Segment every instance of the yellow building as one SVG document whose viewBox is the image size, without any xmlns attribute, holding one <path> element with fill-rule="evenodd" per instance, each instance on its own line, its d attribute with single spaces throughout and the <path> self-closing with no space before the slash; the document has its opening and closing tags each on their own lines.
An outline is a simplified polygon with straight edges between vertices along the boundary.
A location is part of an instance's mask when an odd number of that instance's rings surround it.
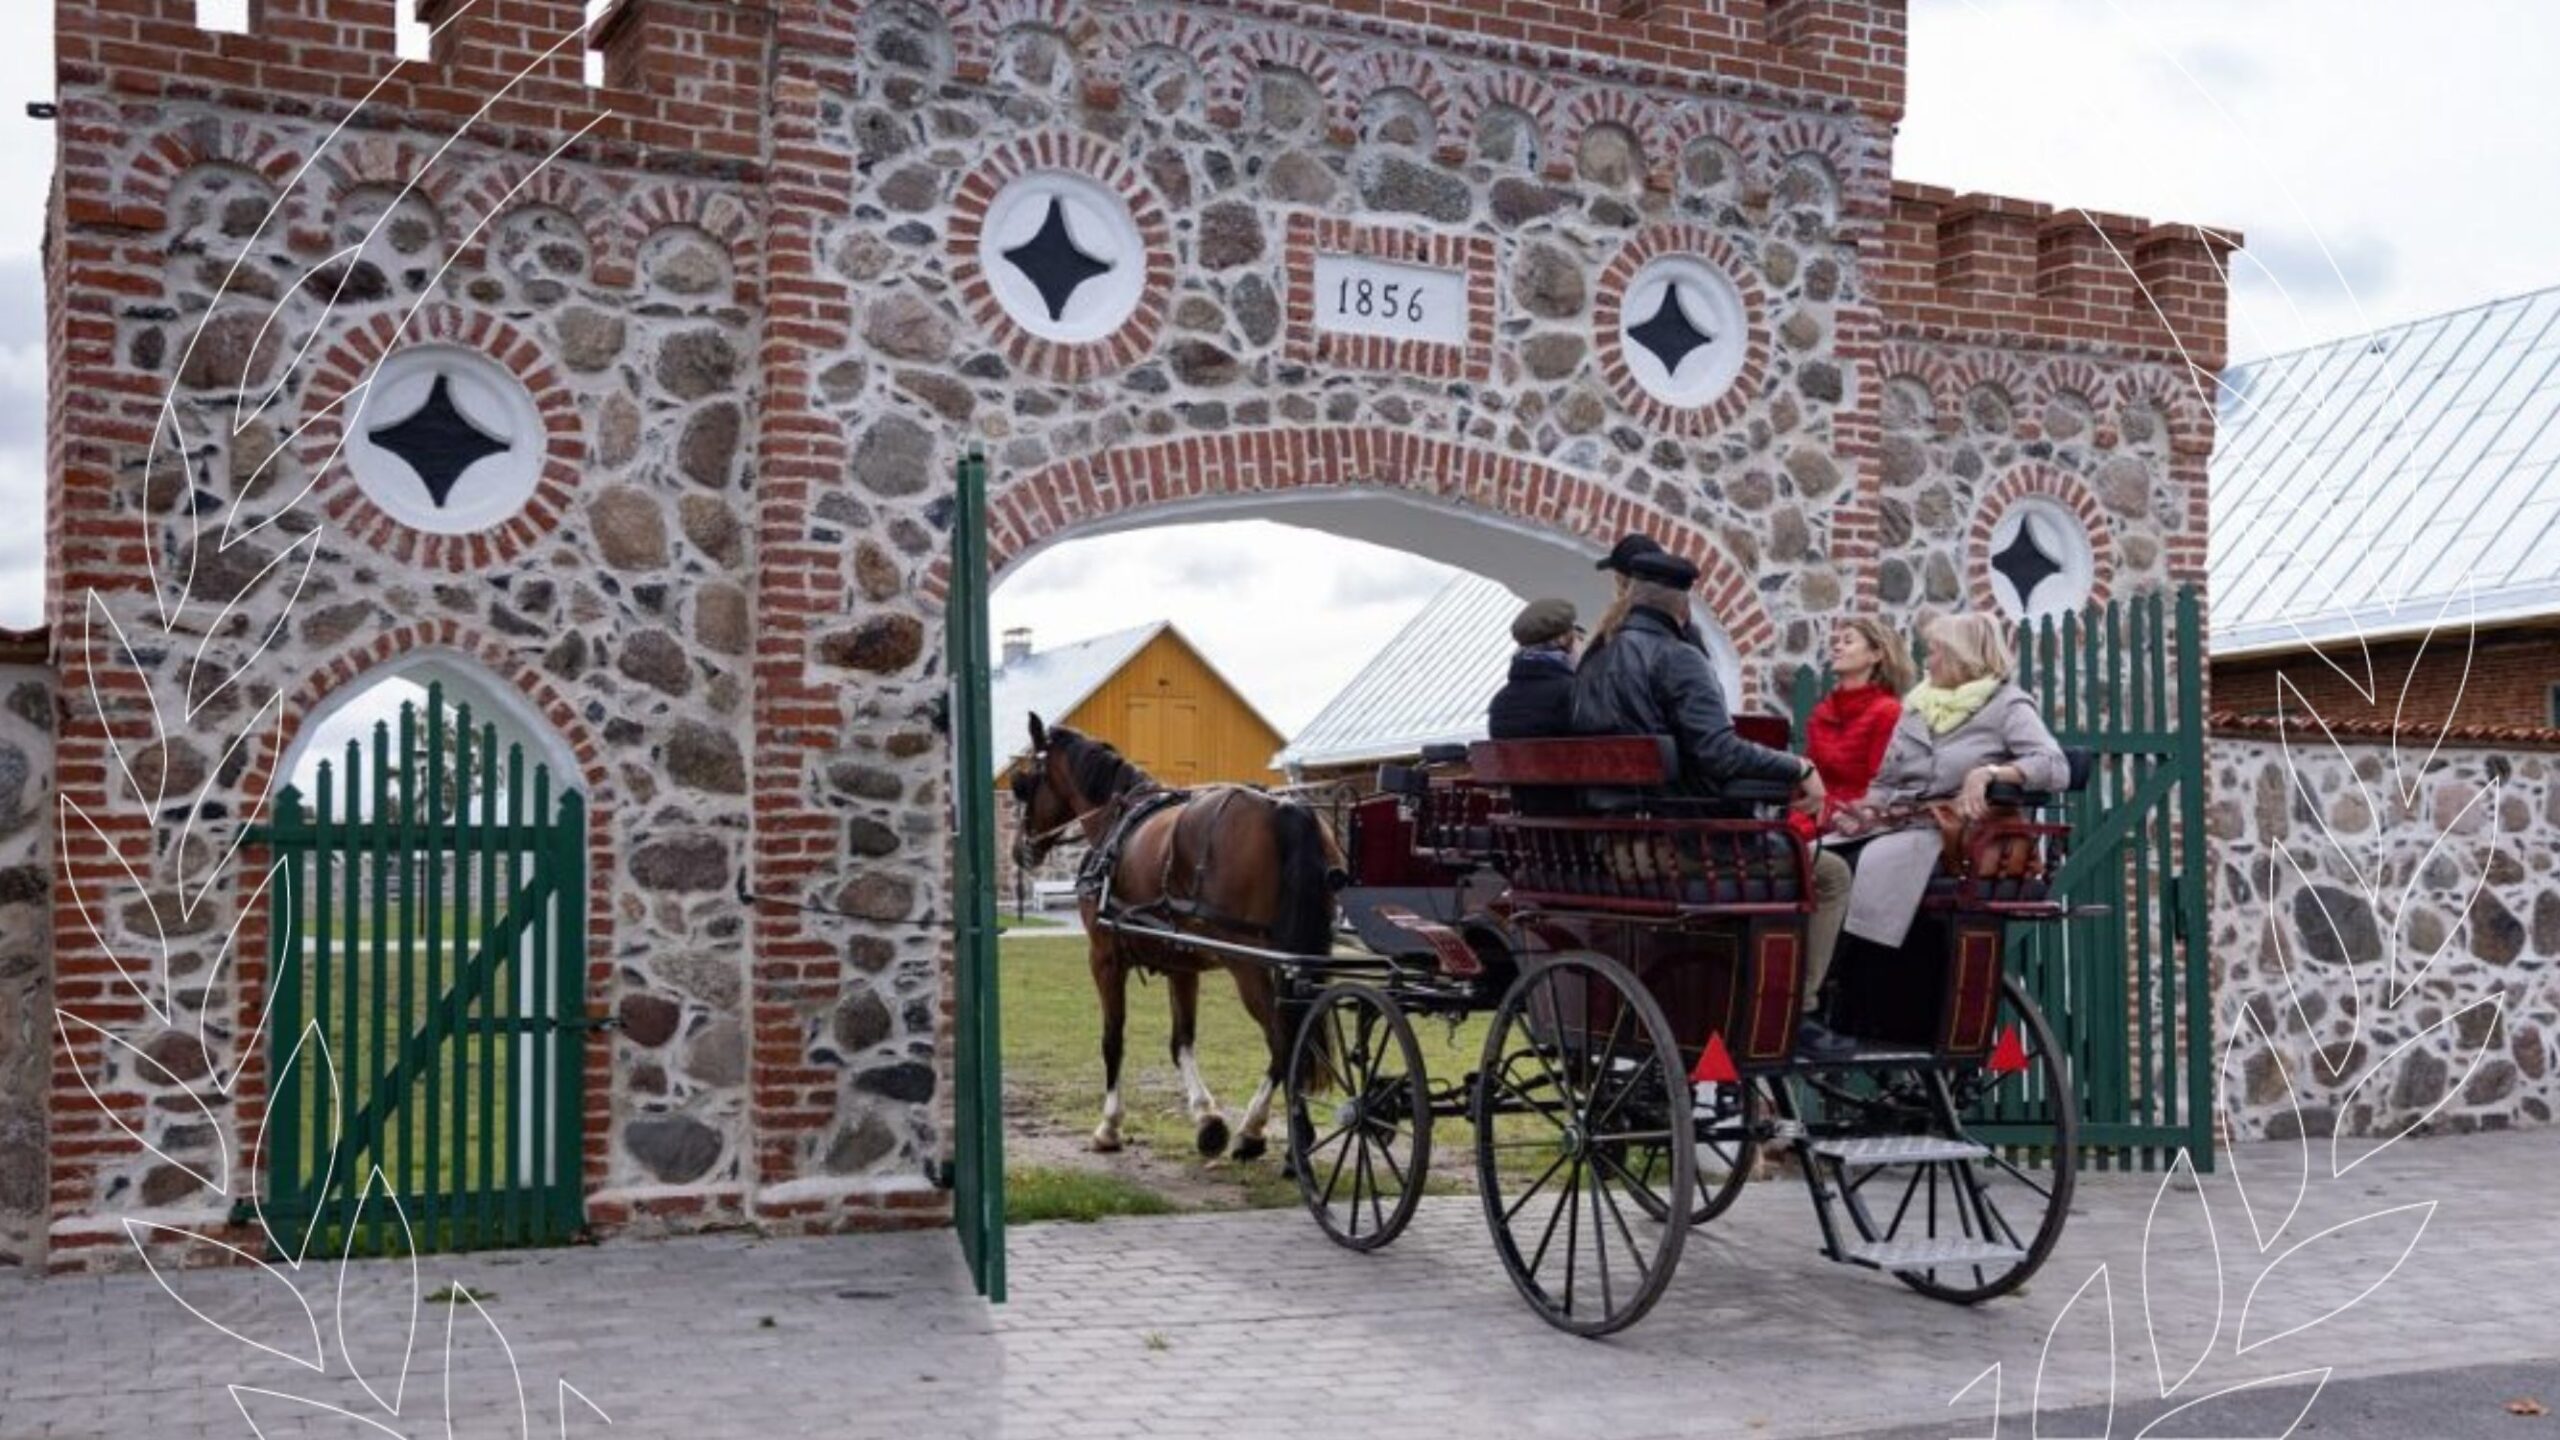
<svg viewBox="0 0 2560 1440">
<path fill-rule="evenodd" d="M 1043 651 L 1033 651 L 1028 630 L 1006 631 L 1002 662 L 993 675 L 991 711 L 999 776 L 1029 745 L 1027 718 L 1032 714 L 1112 744 L 1164 786 L 1179 787 L 1218 782 L 1277 784 L 1284 778 L 1269 763 L 1287 740 L 1170 622 L 1159 622 Z"/>
</svg>

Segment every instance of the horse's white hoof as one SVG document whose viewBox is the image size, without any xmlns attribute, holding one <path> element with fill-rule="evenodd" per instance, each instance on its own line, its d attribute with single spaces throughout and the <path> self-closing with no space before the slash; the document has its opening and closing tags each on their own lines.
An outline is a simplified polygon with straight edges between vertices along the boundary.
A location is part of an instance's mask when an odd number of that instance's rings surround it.
<svg viewBox="0 0 2560 1440">
<path fill-rule="evenodd" d="M 1123 1149 L 1123 1142 L 1117 1132 L 1108 1128 L 1099 1128 L 1094 1132 L 1091 1143 L 1092 1150 L 1098 1153 L 1115 1153 Z"/>
</svg>

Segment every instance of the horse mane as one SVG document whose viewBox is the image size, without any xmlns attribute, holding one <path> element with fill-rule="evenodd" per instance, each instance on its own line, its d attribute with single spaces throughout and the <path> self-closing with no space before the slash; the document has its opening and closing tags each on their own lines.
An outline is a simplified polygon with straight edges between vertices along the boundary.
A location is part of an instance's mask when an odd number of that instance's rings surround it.
<svg viewBox="0 0 2560 1440">
<path fill-rule="evenodd" d="M 1089 803 L 1100 803 L 1139 789 L 1152 788 L 1157 782 L 1108 743 L 1062 727 L 1050 728 L 1053 745 L 1065 755 L 1073 783 Z"/>
</svg>

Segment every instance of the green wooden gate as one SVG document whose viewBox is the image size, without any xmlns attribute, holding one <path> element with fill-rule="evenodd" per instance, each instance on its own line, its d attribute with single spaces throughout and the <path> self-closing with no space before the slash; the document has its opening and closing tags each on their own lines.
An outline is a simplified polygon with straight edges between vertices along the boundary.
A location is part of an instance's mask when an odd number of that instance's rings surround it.
<svg viewBox="0 0 2560 1440">
<path fill-rule="evenodd" d="M 994 1302 L 1005 1299 L 1004 1175 L 997 969 L 997 882 L 990 696 L 988 595 L 990 584 L 985 522 L 986 464 L 974 453 L 958 465 L 946 626 L 956 832 L 953 856 L 953 934 L 956 969 L 954 1186 L 956 1228 L 978 1291 Z"/>
<path fill-rule="evenodd" d="M 2191 588 L 2170 599 L 2158 592 L 2017 628 L 2017 679 L 2035 693 L 2058 740 L 2094 752 L 2092 782 L 2068 803 L 2073 848 L 2057 884 L 2072 905 L 2104 906 L 2104 913 L 2064 922 L 2013 927 L 2010 962 L 2045 1010 L 2070 1058 L 2091 1165 L 2153 1169 L 2186 1147 L 2200 1168 L 2211 1168 L 2213 1071 L 2204 780 L 2203 654 L 2199 601 Z M 1793 698 L 1799 737 L 1825 678 L 1808 666 L 1796 675 Z"/>
<path fill-rule="evenodd" d="M 586 819 L 583 800 L 512 744 L 501 753 L 495 725 L 474 726 L 467 706 L 449 715 L 440 685 L 373 729 L 369 758 L 352 738 L 341 762 L 321 761 L 310 797 L 289 786 L 278 794 L 272 820 L 250 834 L 269 848 L 269 1110 L 262 1154 L 267 1232 L 284 1247 L 311 1233 L 316 1254 L 353 1242 L 361 1252 L 398 1248 L 402 1223 L 419 1251 L 562 1243 L 581 1227 L 585 1030 Z"/>
</svg>

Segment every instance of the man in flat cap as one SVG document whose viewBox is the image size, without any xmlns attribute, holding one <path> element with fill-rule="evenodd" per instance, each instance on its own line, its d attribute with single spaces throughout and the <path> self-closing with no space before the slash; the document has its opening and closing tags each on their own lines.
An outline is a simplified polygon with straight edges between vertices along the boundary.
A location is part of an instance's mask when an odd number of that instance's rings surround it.
<svg viewBox="0 0 2560 1440">
<path fill-rule="evenodd" d="M 1490 701 L 1487 733 L 1495 740 L 1530 739 L 1572 735 L 1574 651 L 1581 633 L 1573 605 L 1561 599 L 1541 598 L 1528 603 L 1512 622 L 1511 633 L 1518 648 L 1511 660 L 1507 681 Z"/>
<path fill-rule="evenodd" d="M 1795 787 L 1795 806 L 1819 811 L 1824 786 L 1811 761 L 1748 741 L 1735 732 L 1720 684 L 1689 614 L 1688 592 L 1700 576 L 1696 564 L 1670 553 L 1648 535 L 1630 534 L 1598 566 L 1619 575 L 1619 596 L 1600 624 L 1574 680 L 1574 732 L 1598 735 L 1668 735 L 1677 743 L 1684 786 L 1710 797 L 1735 780 L 1776 781 Z M 1817 904 L 1807 941 L 1807 974 L 1825 974 L 1846 915 L 1851 872 L 1839 855 L 1821 851 L 1813 865 Z M 1854 1050 L 1854 1044 L 1808 1017 L 1799 1028 L 1798 1052 L 1831 1059 Z"/>
</svg>

